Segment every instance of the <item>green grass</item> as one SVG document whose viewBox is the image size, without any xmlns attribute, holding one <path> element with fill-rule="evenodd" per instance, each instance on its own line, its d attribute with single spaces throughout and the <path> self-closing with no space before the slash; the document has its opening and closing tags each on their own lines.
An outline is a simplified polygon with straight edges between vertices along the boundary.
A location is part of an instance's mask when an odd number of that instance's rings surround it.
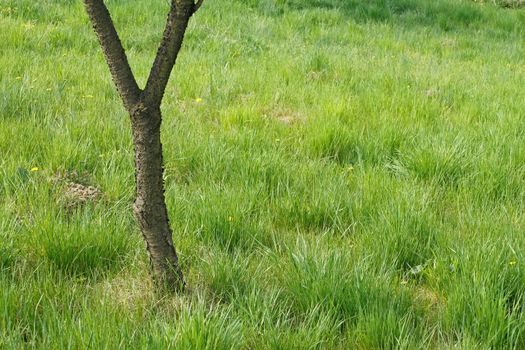
<svg viewBox="0 0 525 350">
<path fill-rule="evenodd" d="M 525 11 L 464 0 L 208 0 L 193 20 L 165 97 L 163 133 L 166 167 L 166 194 L 176 243 L 189 288 L 182 296 L 165 297 L 152 291 L 144 245 L 131 214 L 134 188 L 133 157 L 129 122 L 119 100 L 80 1 L 0 0 L 0 317 L 0 348 L 58 348 L 357 349 L 525 349 L 525 87 Z M 111 0 L 109 5 L 140 83 L 144 85 L 163 27 L 168 2 Z M 66 205 L 65 180 L 99 187 L 104 195 L 98 202 L 74 207 Z"/>
</svg>

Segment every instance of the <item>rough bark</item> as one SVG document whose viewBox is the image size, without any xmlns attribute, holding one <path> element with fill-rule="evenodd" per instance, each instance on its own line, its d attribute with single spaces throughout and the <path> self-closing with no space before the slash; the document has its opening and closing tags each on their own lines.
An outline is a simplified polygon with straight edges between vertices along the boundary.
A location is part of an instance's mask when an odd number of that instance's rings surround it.
<svg viewBox="0 0 525 350">
<path fill-rule="evenodd" d="M 166 24 L 162 39 L 145 87 L 145 102 L 153 105 L 160 104 L 173 67 L 182 45 L 185 31 L 186 31 L 189 19 L 194 12 L 195 5 L 192 1 L 172 1 L 171 7 Z"/>
<path fill-rule="evenodd" d="M 126 109 L 130 112 L 134 106 L 139 102 L 139 97 L 141 92 L 137 84 L 129 64 L 124 50 L 107 8 L 102 0 L 84 0 L 86 9 L 103 52 L 113 80 L 121 97 Z"/>
<path fill-rule="evenodd" d="M 168 289 L 179 290 L 184 289 L 184 281 L 182 272 L 180 268 L 173 240 L 164 196 L 162 146 L 160 136 L 161 114 L 160 109 L 155 106 L 137 108 L 131 118 L 135 151 L 136 191 L 136 199 L 134 205 L 134 213 L 145 241 L 150 257 L 151 266 L 155 281 Z"/>
<path fill-rule="evenodd" d="M 160 107 L 166 86 L 182 44 L 189 20 L 202 4 L 204 0 L 172 0 L 164 33 L 144 91 L 140 90 L 130 67 L 123 47 L 114 26 L 108 10 L 103 0 L 84 0 L 86 9 L 102 49 L 114 82 L 126 108 L 130 115 L 135 153 L 136 183 L 136 199 L 134 205 L 134 213 L 137 219 L 149 253 L 152 271 L 156 284 L 171 291 L 181 291 L 185 284 L 173 241 L 164 194 L 162 145 L 160 137 L 161 115 Z"/>
</svg>

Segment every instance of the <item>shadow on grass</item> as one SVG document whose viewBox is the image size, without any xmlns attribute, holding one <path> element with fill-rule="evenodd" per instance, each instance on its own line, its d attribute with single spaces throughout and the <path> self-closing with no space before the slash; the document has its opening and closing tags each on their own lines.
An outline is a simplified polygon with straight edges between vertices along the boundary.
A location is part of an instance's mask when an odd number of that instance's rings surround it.
<svg viewBox="0 0 525 350">
<path fill-rule="evenodd" d="M 450 31 L 466 29 L 472 29 L 476 30 L 494 28 L 498 31 L 523 33 L 522 27 L 525 23 L 525 14 L 510 10 L 499 10 L 495 7 L 491 7 L 468 1 L 454 1 L 448 0 L 432 1 L 410 0 L 276 0 L 249 0 L 245 2 L 249 6 L 266 15 L 278 16 L 290 11 L 323 10 L 336 11 L 343 16 L 351 18 L 357 22 L 376 22 L 398 24 L 409 28 L 421 26 L 435 28 L 439 30 Z"/>
</svg>

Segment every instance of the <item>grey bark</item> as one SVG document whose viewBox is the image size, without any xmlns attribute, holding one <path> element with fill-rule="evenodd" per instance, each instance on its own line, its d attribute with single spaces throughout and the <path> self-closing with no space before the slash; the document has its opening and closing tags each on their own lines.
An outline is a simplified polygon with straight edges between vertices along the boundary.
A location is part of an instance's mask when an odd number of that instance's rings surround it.
<svg viewBox="0 0 525 350">
<path fill-rule="evenodd" d="M 153 276 L 156 284 L 171 291 L 179 291 L 184 288 L 185 283 L 173 241 L 164 194 L 162 146 L 160 136 L 160 128 L 162 120 L 160 107 L 165 89 L 182 44 L 189 20 L 202 4 L 203 0 L 172 0 L 163 36 L 145 88 L 141 90 L 138 86 L 127 59 L 125 52 L 106 6 L 102 0 L 84 0 L 85 7 L 101 46 L 113 80 L 125 107 L 130 115 L 135 153 L 136 197 L 133 209 L 149 253 Z"/>
</svg>

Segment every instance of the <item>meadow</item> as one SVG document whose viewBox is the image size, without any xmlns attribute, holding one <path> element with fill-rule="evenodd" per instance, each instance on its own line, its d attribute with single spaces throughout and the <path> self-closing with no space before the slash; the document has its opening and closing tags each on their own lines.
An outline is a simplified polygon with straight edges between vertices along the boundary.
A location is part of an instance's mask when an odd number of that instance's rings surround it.
<svg viewBox="0 0 525 350">
<path fill-rule="evenodd" d="M 0 0 L 0 349 L 138 349 L 525 349 L 525 9 L 465 0 L 208 0 L 192 20 L 162 106 L 166 193 L 174 237 L 189 288 L 181 296 L 155 293 L 149 273 L 146 250 L 131 211 L 134 193 L 133 151 L 129 120 L 116 93 L 81 0 Z M 144 84 L 164 26 L 168 1 L 107 0 L 140 86 Z"/>
</svg>

